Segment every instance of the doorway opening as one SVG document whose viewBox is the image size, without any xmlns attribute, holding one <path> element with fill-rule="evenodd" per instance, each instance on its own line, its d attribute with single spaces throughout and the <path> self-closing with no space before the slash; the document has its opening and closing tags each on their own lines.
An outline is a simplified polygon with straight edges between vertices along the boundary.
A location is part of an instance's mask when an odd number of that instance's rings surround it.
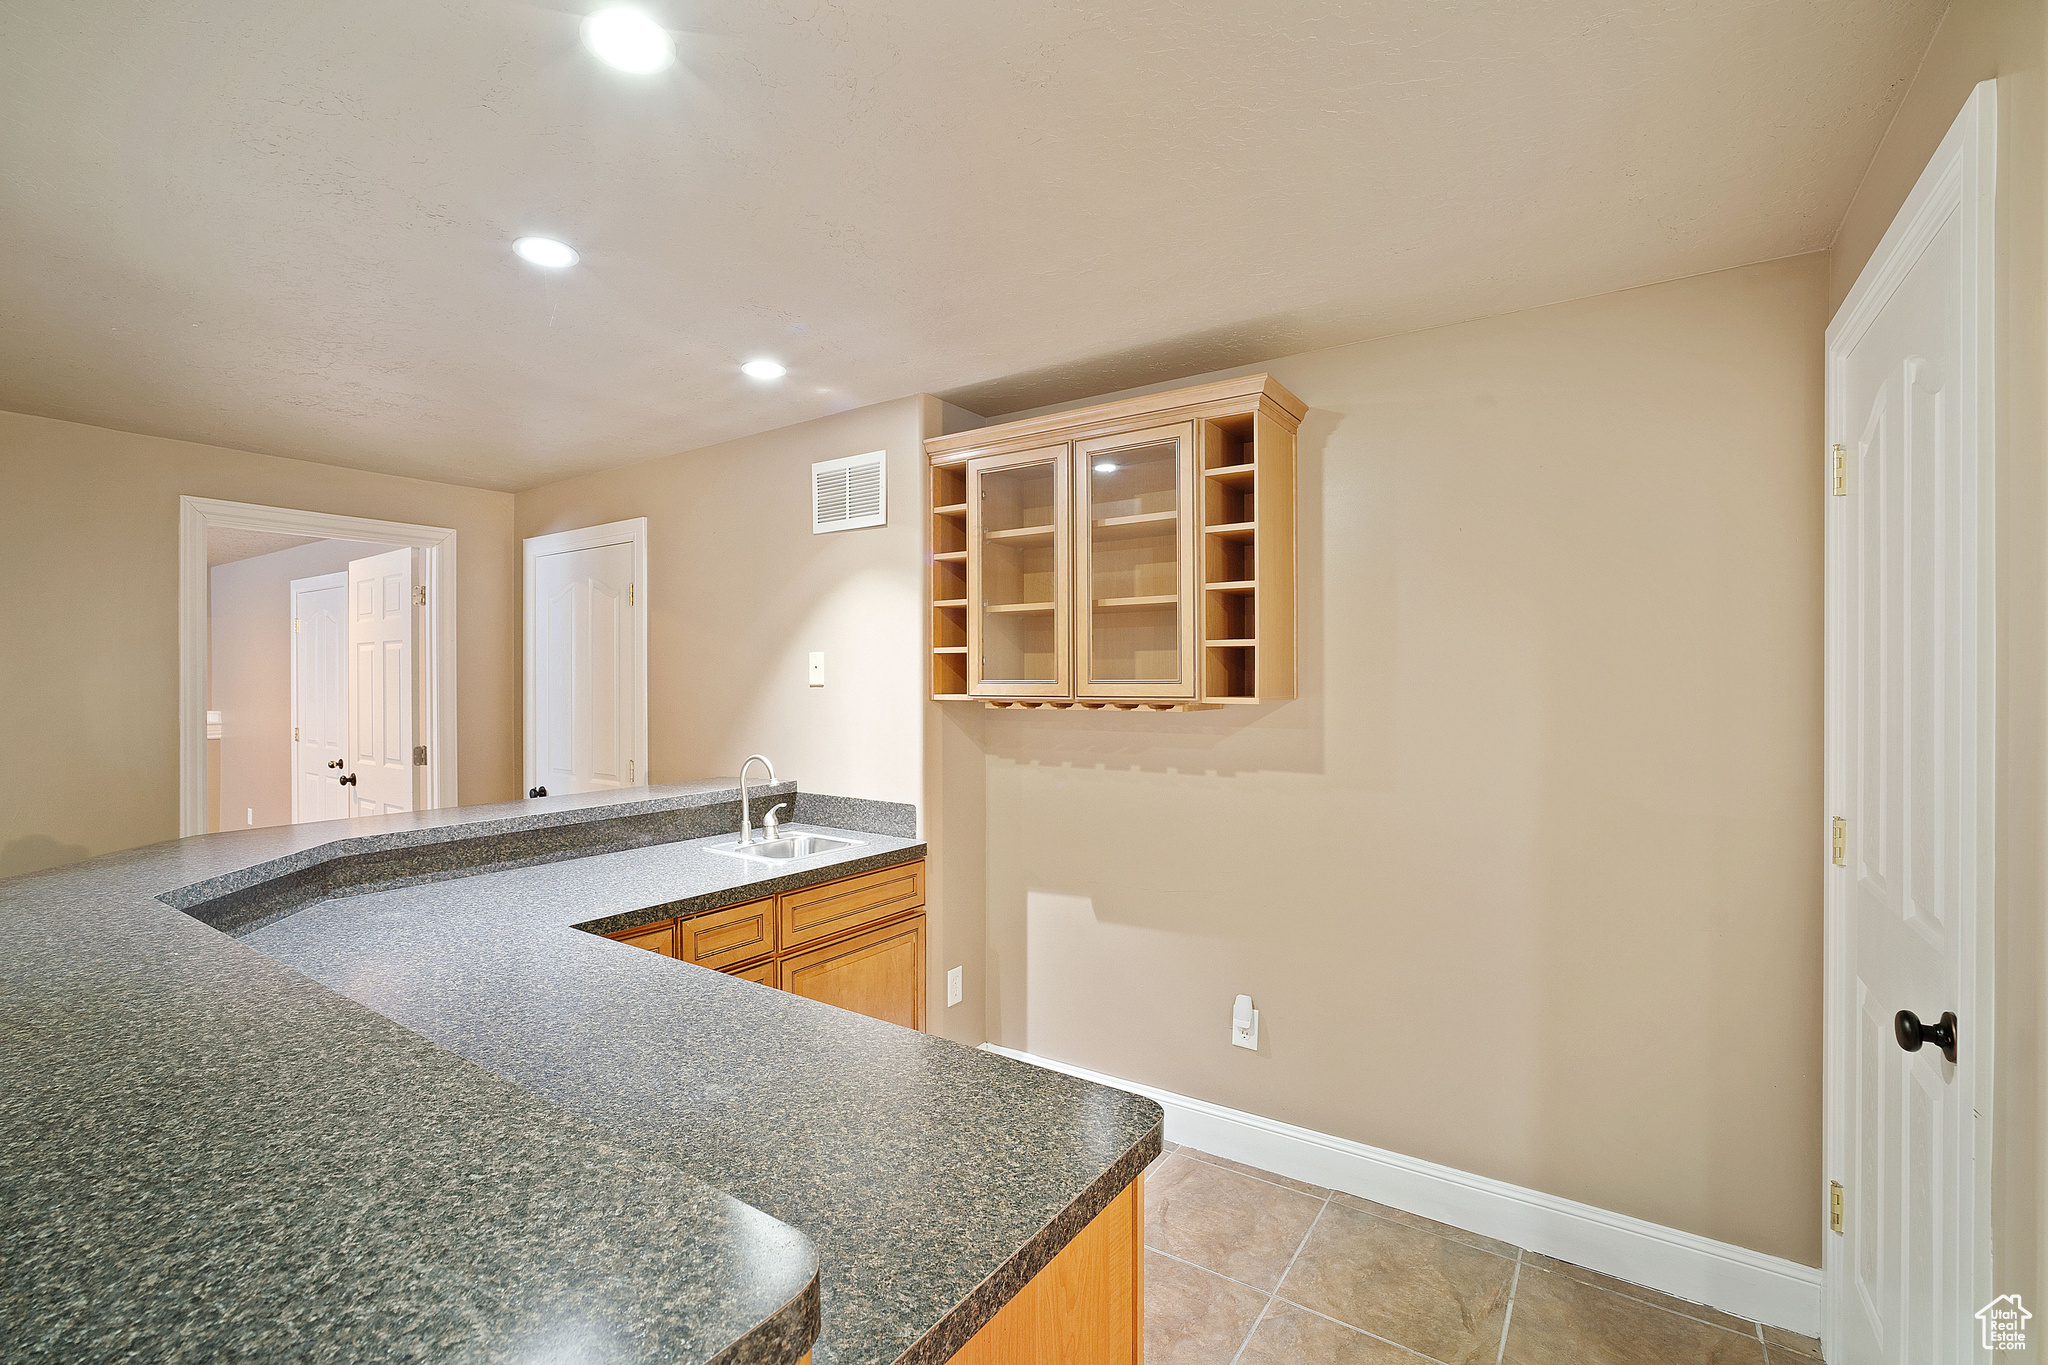
<svg viewBox="0 0 2048 1365">
<path fill-rule="evenodd" d="M 528 538 L 523 541 L 525 788 L 529 796 L 567 794 L 648 785 L 647 608 L 647 522 L 643 517 Z"/>
<path fill-rule="evenodd" d="M 180 592 L 180 835 L 451 806 L 456 803 L 454 648 L 455 536 L 451 529 L 188 497 L 181 499 Z"/>
</svg>

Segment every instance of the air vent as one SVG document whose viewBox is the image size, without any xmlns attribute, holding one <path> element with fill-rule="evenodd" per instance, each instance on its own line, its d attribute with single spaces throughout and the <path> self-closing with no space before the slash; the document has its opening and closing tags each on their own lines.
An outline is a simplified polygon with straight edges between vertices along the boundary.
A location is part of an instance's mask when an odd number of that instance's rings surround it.
<svg viewBox="0 0 2048 1365">
<path fill-rule="evenodd" d="M 886 525 L 886 450 L 813 464 L 813 532 L 817 533 Z"/>
</svg>

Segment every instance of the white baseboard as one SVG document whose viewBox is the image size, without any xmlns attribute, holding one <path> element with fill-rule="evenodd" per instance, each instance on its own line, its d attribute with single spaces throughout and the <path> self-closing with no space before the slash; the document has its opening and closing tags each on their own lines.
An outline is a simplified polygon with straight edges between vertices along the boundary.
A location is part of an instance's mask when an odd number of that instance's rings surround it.
<svg viewBox="0 0 2048 1365">
<path fill-rule="evenodd" d="M 1006 1048 L 983 1043 L 984 1050 L 1153 1099 L 1164 1108 L 1166 1140 L 1410 1212 L 1736 1315 L 1809 1336 L 1820 1335 L 1822 1311 L 1821 1270 L 1614 1212 Z"/>
</svg>

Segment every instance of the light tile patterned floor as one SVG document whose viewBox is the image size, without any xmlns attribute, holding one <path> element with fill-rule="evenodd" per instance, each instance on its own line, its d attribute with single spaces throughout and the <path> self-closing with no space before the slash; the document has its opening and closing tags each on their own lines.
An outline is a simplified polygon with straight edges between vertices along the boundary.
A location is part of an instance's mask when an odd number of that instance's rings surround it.
<svg viewBox="0 0 2048 1365">
<path fill-rule="evenodd" d="M 1819 1342 L 1743 1320 L 1427 1219 L 1170 1144 L 1146 1176 L 1146 1365 L 1574 1365 L 1812 1365 L 1820 1359 Z"/>
</svg>

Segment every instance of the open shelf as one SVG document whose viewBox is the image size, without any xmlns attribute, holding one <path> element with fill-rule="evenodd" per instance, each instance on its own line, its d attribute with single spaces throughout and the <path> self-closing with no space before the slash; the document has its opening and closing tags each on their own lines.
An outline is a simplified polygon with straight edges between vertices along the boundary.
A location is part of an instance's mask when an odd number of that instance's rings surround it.
<svg viewBox="0 0 2048 1365">
<path fill-rule="evenodd" d="M 967 504 L 964 501 L 944 506 L 935 506 L 933 510 L 936 515 L 951 515 L 964 516 L 968 509 Z"/>
<path fill-rule="evenodd" d="M 989 604 L 984 609 L 987 613 L 992 614 L 1051 613 L 1054 609 L 1055 604 L 1051 602 L 1035 602 L 1031 603 Z"/>
<path fill-rule="evenodd" d="M 1254 480 L 1256 465 L 1249 463 L 1208 469 L 1204 473 L 1205 478 L 1215 480 L 1222 485 L 1229 486 L 1250 485 Z"/>
<path fill-rule="evenodd" d="M 933 557 L 935 561 L 946 562 L 966 562 L 966 551 L 964 550 L 937 552 Z"/>
<path fill-rule="evenodd" d="M 933 601 L 933 607 L 938 608 L 964 608 L 968 605 L 965 598 L 947 599 Z"/>
<path fill-rule="evenodd" d="M 1204 696 L 1212 700 L 1249 699 L 1256 697 L 1256 651 L 1253 643 L 1234 641 L 1211 641 L 1204 651 Z"/>
<path fill-rule="evenodd" d="M 1241 521 L 1219 525 L 1211 525 L 1204 527 L 1207 534 L 1235 541 L 1249 541 L 1255 536 L 1256 524 L 1252 521 Z"/>
<path fill-rule="evenodd" d="M 1176 604 L 1179 599 L 1174 593 L 1136 596 L 1094 599 L 1093 604 L 1096 609 L 1112 609 L 1169 606 Z"/>
<path fill-rule="evenodd" d="M 968 647 L 963 646 L 944 646 L 934 647 L 933 654 L 952 654 L 965 655 Z"/>
<path fill-rule="evenodd" d="M 1250 468 L 1255 462 L 1256 421 L 1252 413 L 1240 413 L 1206 420 L 1202 437 L 1204 471 Z"/>
<path fill-rule="evenodd" d="M 1221 582 L 1212 582 L 1205 585 L 1206 591 L 1214 593 L 1247 594 L 1255 592 L 1257 585 L 1255 580 L 1248 579 L 1244 580 Z"/>
</svg>

